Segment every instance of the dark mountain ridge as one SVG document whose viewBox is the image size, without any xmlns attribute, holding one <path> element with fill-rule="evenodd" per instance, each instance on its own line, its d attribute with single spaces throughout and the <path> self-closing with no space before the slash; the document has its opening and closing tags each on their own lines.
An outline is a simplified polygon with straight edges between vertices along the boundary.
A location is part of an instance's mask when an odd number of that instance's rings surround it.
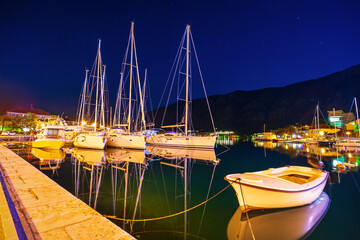
<svg viewBox="0 0 360 240">
<path fill-rule="evenodd" d="M 297 123 L 303 124 L 307 124 L 311 123 L 315 107 L 318 102 L 325 117 L 327 116 L 327 111 L 334 108 L 345 112 L 349 111 L 353 98 L 360 95 L 360 64 L 347 69 L 316 79 L 300 82 L 283 87 L 267 88 L 259 90 L 247 91 L 238 90 L 224 95 L 214 95 L 209 97 L 209 101 L 214 120 L 215 125 L 218 130 L 233 130 L 241 134 L 246 134 L 263 131 L 264 123 L 267 129 L 274 129 Z M 194 129 L 206 131 L 212 129 L 212 127 L 206 104 L 205 98 L 193 100 L 192 105 L 192 116 Z M 173 104 L 168 107 L 165 119 L 164 124 L 175 124 L 176 104 Z M 160 125 L 162 118 L 164 109 L 162 106 L 159 110 L 155 120 L 156 126 Z"/>
</svg>

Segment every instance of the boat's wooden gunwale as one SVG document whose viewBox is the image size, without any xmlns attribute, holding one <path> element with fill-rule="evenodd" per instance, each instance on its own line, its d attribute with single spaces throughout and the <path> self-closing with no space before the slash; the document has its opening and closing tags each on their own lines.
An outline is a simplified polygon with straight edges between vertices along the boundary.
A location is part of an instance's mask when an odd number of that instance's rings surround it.
<svg viewBox="0 0 360 240">
<path fill-rule="evenodd" d="M 242 182 L 236 179 L 235 180 L 225 177 L 225 181 L 226 180 L 232 184 L 237 184 L 260 189 L 265 190 L 279 192 L 293 193 L 304 192 L 309 191 L 315 188 L 316 188 L 322 184 L 326 181 L 328 177 L 328 173 L 326 173 L 326 175 L 324 179 L 319 183 L 311 187 L 299 189 L 293 190 L 295 189 L 289 190 L 291 189 L 287 190 L 283 189 L 273 188 L 262 186 Z"/>
</svg>

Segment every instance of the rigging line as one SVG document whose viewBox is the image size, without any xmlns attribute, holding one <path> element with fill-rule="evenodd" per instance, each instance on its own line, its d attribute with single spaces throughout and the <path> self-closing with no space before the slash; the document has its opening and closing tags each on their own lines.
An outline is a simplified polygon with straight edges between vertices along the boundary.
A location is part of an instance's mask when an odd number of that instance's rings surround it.
<svg viewBox="0 0 360 240">
<path fill-rule="evenodd" d="M 209 188 L 207 194 L 206 199 L 208 199 L 210 192 L 213 180 L 216 167 L 216 165 L 214 165 L 214 170 L 213 168 L 212 176 L 210 181 Z M 203 219 L 204 217 L 207 204 L 206 205 L 205 203 L 204 208 L 201 219 L 199 226 L 198 235 L 200 235 L 201 228 L 203 221 Z"/>
<path fill-rule="evenodd" d="M 160 99 L 159 104 L 155 113 L 155 115 L 154 119 L 156 118 L 158 111 L 160 107 L 161 103 L 166 91 L 167 87 L 168 84 L 171 78 L 173 70 L 174 70 L 175 65 L 176 61 L 174 61 L 171 68 L 170 72 L 168 76 L 168 78 L 165 85 L 164 90 Z M 180 48 L 179 48 L 175 56 L 175 60 L 177 59 L 180 52 Z M 184 39 L 184 36 L 183 37 Z"/>
<path fill-rule="evenodd" d="M 175 79 L 177 70 L 179 65 L 179 61 L 181 56 L 181 52 L 179 47 L 175 60 L 173 66 L 175 66 L 175 70 L 172 66 L 172 68 L 169 75 L 169 80 L 173 74 L 173 76 L 171 86 L 170 88 L 168 98 L 165 107 L 162 120 L 161 125 L 163 125 L 167 109 L 169 101 L 171 95 L 172 89 Z M 180 43 L 180 47 L 183 46 L 185 40 L 186 32 L 185 30 L 185 32 L 182 39 Z M 157 113 L 157 112 L 156 112 L 155 117 L 156 119 Z M 161 103 L 161 101 L 159 104 L 159 108 Z M 166 89 L 166 87 L 164 90 L 165 93 Z M 173 73 L 172 71 L 173 69 Z"/>
<path fill-rule="evenodd" d="M 102 215 L 105 217 L 111 219 L 128 222 L 142 222 L 151 221 L 160 220 L 177 216 L 195 209 L 204 204 L 208 202 L 219 195 L 220 194 L 232 185 L 232 183 L 230 183 L 227 186 L 207 200 L 193 207 L 183 211 L 173 214 L 165 216 L 147 219 L 129 219 L 119 218 L 115 216 L 106 215 Z"/>
<path fill-rule="evenodd" d="M 177 74 L 175 73 L 178 71 L 179 63 L 181 57 L 181 53 L 180 51 L 178 58 L 179 59 L 175 59 L 176 64 L 175 66 L 174 73 L 171 85 L 169 90 L 169 94 L 167 99 L 166 106 L 164 111 L 162 120 L 161 125 L 164 125 L 165 116 L 167 111 L 167 109 L 169 102 L 172 90 L 175 80 Z M 185 40 L 185 34 L 184 34 L 183 38 L 180 44 L 183 45 Z"/>
<path fill-rule="evenodd" d="M 214 122 L 210 106 L 204 84 L 202 73 L 201 71 L 199 62 L 193 38 L 191 31 L 190 29 L 190 36 L 194 50 L 194 52 L 195 56 L 199 71 L 200 77 L 201 79 L 204 92 L 206 101 L 208 106 L 208 109 L 210 113 L 211 120 L 213 127 L 214 133 L 216 133 L 215 125 Z"/>
<path fill-rule="evenodd" d="M 221 146 L 225 147 L 226 149 L 222 152 L 218 154 L 215 155 L 217 156 L 222 155 L 222 154 L 227 152 L 230 151 L 230 147 L 229 147 L 225 145 L 219 144 Z"/>
<path fill-rule="evenodd" d="M 237 180 L 240 186 L 241 193 L 243 202 L 244 204 L 245 211 L 247 218 L 247 222 L 248 220 L 250 230 L 252 235 L 252 238 L 255 240 L 255 238 L 252 227 L 248 214 L 247 208 L 246 207 L 246 203 L 244 197 L 243 191 L 242 189 L 241 178 L 237 178 L 239 179 L 236 179 L 236 182 Z"/>
</svg>

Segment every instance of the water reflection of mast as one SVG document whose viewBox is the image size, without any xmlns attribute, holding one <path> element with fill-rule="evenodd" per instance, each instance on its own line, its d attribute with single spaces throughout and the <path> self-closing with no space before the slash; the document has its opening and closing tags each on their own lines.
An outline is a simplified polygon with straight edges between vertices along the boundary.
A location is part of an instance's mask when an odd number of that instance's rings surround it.
<svg viewBox="0 0 360 240">
<path fill-rule="evenodd" d="M 113 201 L 114 215 L 116 215 L 117 188 L 118 171 L 124 172 L 124 197 L 123 214 L 123 218 L 126 219 L 126 208 L 128 197 L 128 189 L 130 185 L 129 172 L 130 167 L 130 163 L 134 163 L 135 173 L 135 177 L 140 179 L 138 187 L 137 195 L 133 217 L 134 220 L 136 213 L 141 194 L 141 188 L 144 175 L 146 168 L 145 154 L 143 150 L 133 150 L 127 149 L 109 148 L 106 155 L 108 160 L 111 165 L 112 184 L 113 196 Z M 123 228 L 125 228 L 125 220 L 123 223 Z M 139 169 L 139 174 L 137 173 Z M 119 188 L 122 186 L 120 184 Z M 132 223 L 131 229 L 133 225 Z"/>
<path fill-rule="evenodd" d="M 75 172 L 74 170 L 75 176 L 75 196 L 77 197 L 79 196 L 80 174 L 80 169 L 82 164 L 84 172 L 84 178 L 86 178 L 86 171 L 90 171 L 89 196 L 89 206 L 91 206 L 94 184 L 95 186 L 95 196 L 93 208 L 96 209 L 98 196 L 102 177 L 103 173 L 103 165 L 105 162 L 105 158 L 104 151 L 102 150 L 77 149 L 74 149 L 72 155 L 75 159 Z M 93 177 L 95 173 L 95 178 Z"/>
<path fill-rule="evenodd" d="M 207 194 L 206 199 L 208 199 L 216 166 L 220 162 L 216 158 L 214 150 L 205 150 L 187 149 L 165 148 L 158 147 L 151 149 L 146 148 L 152 152 L 156 152 L 157 155 L 170 160 L 176 161 L 171 163 L 161 161 L 160 164 L 176 168 L 175 169 L 175 199 L 177 198 L 176 194 L 177 190 L 177 171 L 179 170 L 182 178 L 184 179 L 184 240 L 187 236 L 187 211 L 190 199 L 191 191 L 189 190 L 191 182 L 191 171 L 192 167 L 188 165 L 195 162 L 199 159 L 194 159 L 188 156 L 195 156 L 199 158 L 200 162 L 212 163 L 214 167 Z M 206 207 L 206 204 L 205 204 L 199 228 L 199 233 L 201 226 Z M 165 190 L 166 188 L 164 184 Z"/>
</svg>

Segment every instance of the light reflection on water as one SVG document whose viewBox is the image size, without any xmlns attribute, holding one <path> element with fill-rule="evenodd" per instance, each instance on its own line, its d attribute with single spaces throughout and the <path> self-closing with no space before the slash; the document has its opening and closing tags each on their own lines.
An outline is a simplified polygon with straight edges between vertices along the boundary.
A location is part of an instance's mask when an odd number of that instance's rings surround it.
<svg viewBox="0 0 360 240">
<path fill-rule="evenodd" d="M 356 221 L 336 221 L 339 209 L 351 209 L 352 213 L 344 210 L 350 219 L 358 216 L 359 210 L 353 202 L 359 198 L 359 192 L 355 191 L 352 176 L 359 182 L 359 175 L 355 175 L 358 168 L 350 168 L 342 172 L 334 168 L 334 161 L 354 163 L 358 162 L 359 156 L 356 151 L 341 152 L 328 148 L 323 149 L 299 144 L 259 144 L 254 148 L 250 143 L 242 143 L 231 146 L 229 151 L 219 156 L 214 153 L 223 152 L 225 148 L 220 146 L 214 151 L 200 151 L 184 149 L 155 147 L 149 146 L 143 151 L 110 148 L 105 151 L 82 149 L 65 149 L 65 152 L 45 152 L 25 148 L 14 151 L 33 164 L 73 194 L 102 214 L 128 219 L 146 219 L 169 215 L 189 209 L 206 200 L 227 186 L 223 176 L 231 173 L 260 170 L 287 165 L 315 166 L 321 161 L 325 164 L 324 168 L 331 171 L 332 184 L 328 185 L 326 190 L 331 198 L 335 198 L 328 213 L 323 212 L 326 225 L 321 222 L 320 211 L 316 216 L 309 210 L 316 208 L 314 204 L 306 206 L 298 221 L 289 220 L 286 228 L 301 235 L 311 234 L 310 238 L 317 239 L 321 236 L 335 239 L 342 236 L 332 230 L 342 224 L 346 225 L 349 236 L 356 236 Z M 238 204 L 235 193 L 232 189 L 224 192 L 213 200 L 189 212 L 159 221 L 138 222 L 111 220 L 139 239 L 224 239 L 239 236 L 229 234 L 244 229 L 244 216 L 238 219 Z M 282 223 L 274 221 L 281 215 L 285 219 L 287 211 L 291 213 L 292 209 L 250 213 L 250 221 L 254 229 L 262 228 L 261 233 L 255 233 L 255 237 L 267 236 L 271 239 L 271 231 L 281 232 Z M 351 197 L 340 197 L 344 194 L 353 196 L 351 202 L 345 201 Z M 234 239 L 247 239 L 248 233 L 243 237 Z M 41 167 L 45 165 L 50 166 L 47 170 Z M 234 220 L 238 227 L 232 227 Z M 261 224 L 254 219 L 261 219 Z"/>
</svg>

